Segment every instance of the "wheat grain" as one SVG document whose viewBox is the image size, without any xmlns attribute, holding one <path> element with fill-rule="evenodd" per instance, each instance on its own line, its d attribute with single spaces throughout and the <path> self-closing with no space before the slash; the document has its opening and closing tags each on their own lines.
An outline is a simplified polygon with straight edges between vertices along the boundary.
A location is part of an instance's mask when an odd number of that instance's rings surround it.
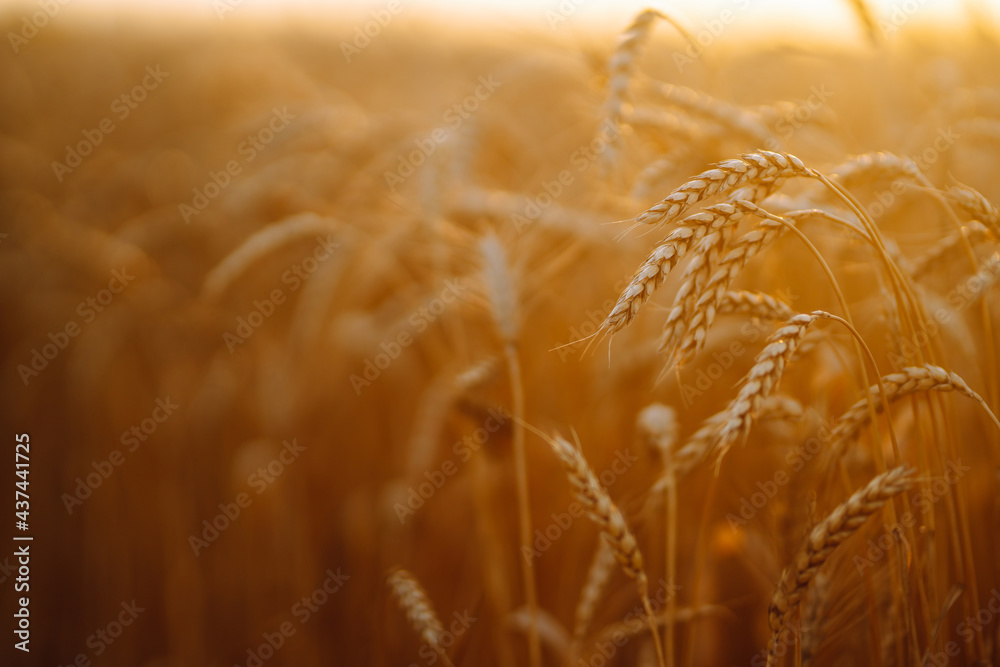
<svg viewBox="0 0 1000 667">
<path fill-rule="evenodd" d="M 772 633 L 768 645 L 768 666 L 772 665 L 781 632 L 786 623 L 797 608 L 802 595 L 823 564 L 827 561 L 838 546 L 895 496 L 909 489 L 914 482 L 914 470 L 905 465 L 890 470 L 877 476 L 866 486 L 855 493 L 812 529 L 806 541 L 792 562 L 782 573 L 772 598 L 768 613 L 768 624 Z"/>
</svg>

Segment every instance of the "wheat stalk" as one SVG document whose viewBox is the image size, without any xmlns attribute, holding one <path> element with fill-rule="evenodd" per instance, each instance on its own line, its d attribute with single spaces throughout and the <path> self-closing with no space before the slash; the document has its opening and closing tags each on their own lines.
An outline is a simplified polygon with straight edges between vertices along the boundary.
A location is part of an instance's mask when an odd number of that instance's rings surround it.
<svg viewBox="0 0 1000 667">
<path fill-rule="evenodd" d="M 793 561 L 782 573 L 772 598 L 768 613 L 768 624 L 772 633 L 768 645 L 767 666 L 773 665 L 777 646 L 781 631 L 796 609 L 810 582 L 839 545 L 857 530 L 892 498 L 910 488 L 914 482 L 914 470 L 905 465 L 890 470 L 877 476 L 865 487 L 857 491 L 846 501 L 840 505 L 826 518 L 814 527 Z"/>
<path fill-rule="evenodd" d="M 510 381 L 515 423 L 513 429 L 514 462 L 517 487 L 519 535 L 521 553 L 530 548 L 532 529 L 529 488 L 524 429 L 521 423 L 525 410 L 525 400 L 518 346 L 521 329 L 519 303 L 513 277 L 508 269 L 506 254 L 498 238 L 492 233 L 481 239 L 480 248 L 483 260 L 483 281 L 489 293 L 495 323 L 502 340 Z M 532 622 L 528 629 L 529 659 L 532 667 L 542 667 L 541 646 L 538 630 L 538 611 L 536 581 L 533 558 L 521 558 L 523 593 Z"/>
<path fill-rule="evenodd" d="M 414 575 L 406 570 L 399 568 L 390 573 L 387 579 L 387 583 L 397 600 L 400 607 L 405 613 L 411 625 L 425 643 L 435 651 L 449 667 L 451 662 L 441 642 L 444 629 L 432 605 L 426 592 Z"/>
</svg>

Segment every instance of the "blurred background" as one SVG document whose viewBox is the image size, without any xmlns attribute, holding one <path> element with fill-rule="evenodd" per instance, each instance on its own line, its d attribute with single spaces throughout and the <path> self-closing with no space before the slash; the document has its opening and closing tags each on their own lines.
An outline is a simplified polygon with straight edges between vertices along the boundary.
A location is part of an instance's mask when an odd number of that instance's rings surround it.
<svg viewBox="0 0 1000 667">
<path fill-rule="evenodd" d="M 31 435 L 31 654 L 10 650 L 15 594 L 12 548 L 0 552 L 5 665 L 419 665 L 435 663 L 385 590 L 385 572 L 399 565 L 418 573 L 447 626 L 464 615 L 478 619 L 456 634 L 455 664 L 527 664 L 523 628 L 506 613 L 521 607 L 510 422 L 494 418 L 515 399 L 503 365 L 504 347 L 481 276 L 480 238 L 492 231 L 502 240 L 516 295 L 528 420 L 540 427 L 578 433 L 595 470 L 606 470 L 626 448 L 644 458 L 615 482 L 613 495 L 633 518 L 660 465 L 636 431 L 636 412 L 654 400 L 677 406 L 685 435 L 721 406 L 685 400 L 681 383 L 661 375 L 655 344 L 666 303 L 615 340 L 614 356 L 556 347 L 593 333 L 648 250 L 652 238 L 618 238 L 619 226 L 708 164 L 759 147 L 746 138 L 698 128 L 682 112 L 648 144 L 635 144 L 620 174 L 627 184 L 656 157 L 684 147 L 644 195 L 630 192 L 601 175 L 594 143 L 617 37 L 647 5 L 674 16 L 705 48 L 693 49 L 670 25 L 657 26 L 641 66 L 649 77 L 706 91 L 750 110 L 823 108 L 779 135 L 786 149 L 825 167 L 868 150 L 920 155 L 953 121 L 963 139 L 925 167 L 928 178 L 972 183 L 997 202 L 998 0 L 871 1 L 877 29 L 865 28 L 849 2 L 754 0 L 687 2 L 381 0 L 270 2 L 263 0 L 38 0 L 0 5 L 0 263 L 2 432 L 13 452 L 15 432 Z M 806 481 L 789 488 L 756 533 L 707 532 L 714 565 L 701 583 L 701 631 L 683 650 L 692 664 L 745 664 L 766 642 L 766 605 L 775 580 L 801 539 L 811 487 Z M 536 562 L 541 606 L 568 627 L 597 536 L 589 525 L 569 533 Z M 528 448 L 534 521 L 544 528 L 570 497 L 557 462 L 537 441 Z M 855 661 L 869 658 L 872 608 L 860 584 L 829 615 L 851 638 L 836 649 Z M 839 415 L 859 389 L 824 356 L 826 371 L 790 378 L 785 386 Z M 800 311 L 833 302 L 821 273 L 794 263 L 750 272 L 793 294 Z M 987 395 L 994 338 L 978 329 L 955 334 L 953 369 Z M 943 218 L 911 228 L 916 202 L 883 219 L 908 255 L 922 251 L 944 228 Z M 983 477 L 969 492 L 979 531 L 997 534 L 995 469 L 983 446 Z M 882 310 L 868 304 L 870 280 L 845 286 L 878 355 L 890 352 Z M 724 479 L 708 517 L 717 529 L 758 477 Z M 597 618 L 609 624 L 635 606 L 634 594 L 620 574 Z M 954 413 L 970 442 L 997 441 L 976 409 L 956 402 Z M 993 538 L 975 544 L 983 600 L 998 580 Z M 760 435 L 798 443 L 819 427 L 808 422 L 762 426 Z M 681 525 L 682 575 L 696 572 L 697 520 Z M 699 513 L 710 474 L 704 470 L 680 498 Z M 573 172 L 557 202 L 532 213 L 563 169 Z M 713 391 L 728 398 L 750 356 L 726 370 Z M 784 453 L 743 465 L 763 480 Z M 648 545 L 652 581 L 661 582 L 662 547 Z M 639 661 L 639 646 L 630 646 L 616 658 L 621 665 Z M 645 526 L 639 538 L 658 544 L 657 528 Z"/>
</svg>

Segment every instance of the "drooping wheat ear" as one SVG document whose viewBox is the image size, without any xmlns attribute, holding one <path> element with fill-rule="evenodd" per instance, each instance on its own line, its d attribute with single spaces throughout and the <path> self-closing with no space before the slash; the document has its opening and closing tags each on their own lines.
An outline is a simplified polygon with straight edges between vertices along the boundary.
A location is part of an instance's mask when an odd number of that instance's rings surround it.
<svg viewBox="0 0 1000 667">
<path fill-rule="evenodd" d="M 729 418 L 729 410 L 725 409 L 707 418 L 695 433 L 688 438 L 683 445 L 673 452 L 673 462 L 675 473 L 678 478 L 683 477 L 708 458 L 720 430 Z M 796 400 L 787 396 L 778 394 L 769 396 L 762 401 L 758 414 L 758 419 L 793 420 L 801 418 L 803 411 L 801 404 Z M 654 495 L 664 489 L 667 480 L 661 478 L 653 486 L 650 493 Z"/>
<path fill-rule="evenodd" d="M 613 551 L 615 558 L 622 567 L 626 575 L 636 581 L 640 591 L 640 595 L 644 595 L 647 581 L 643 566 L 643 559 L 634 536 L 628 527 L 620 510 L 600 483 L 581 452 L 563 438 L 557 436 L 549 441 L 552 448 L 564 464 L 568 477 L 574 488 L 576 497 L 588 511 L 590 516 L 601 528 Z"/>
<path fill-rule="evenodd" d="M 321 239 L 341 228 L 340 223 L 333 219 L 323 217 L 315 213 L 307 212 L 294 215 L 284 220 L 269 225 L 254 233 L 216 265 L 206 276 L 202 288 L 202 297 L 210 301 L 218 300 L 234 284 L 257 262 L 284 246 L 307 239 Z M 334 243 L 334 247 L 340 244 Z"/>
<path fill-rule="evenodd" d="M 943 238 L 935 242 L 935 244 L 925 252 L 911 260 L 908 264 L 908 271 L 911 275 L 920 276 L 927 272 L 931 267 L 939 264 L 945 256 L 954 253 L 964 246 L 966 239 L 970 244 L 974 245 L 988 238 L 991 234 L 988 228 L 975 219 L 963 225 L 961 229 L 953 231 Z"/>
<path fill-rule="evenodd" d="M 691 359 L 704 345 L 709 329 L 714 322 L 720 302 L 736 278 L 754 256 L 785 233 L 791 222 L 773 215 L 750 202 L 740 202 L 745 211 L 754 213 L 762 218 L 756 227 L 739 239 L 721 261 L 708 279 L 693 292 L 690 305 L 685 312 L 679 314 L 684 318 L 678 321 L 683 324 L 670 331 L 674 337 L 670 341 L 665 338 L 660 350 L 668 350 L 668 354 L 674 354 L 676 363 L 683 363 Z"/>
<path fill-rule="evenodd" d="M 556 455 L 561 459 L 568 477 L 574 488 L 576 497 L 587 510 L 590 517 L 601 529 L 617 561 L 626 575 L 634 581 L 641 601 L 647 614 L 650 630 L 656 643 L 661 666 L 664 662 L 662 649 L 656 629 L 649 596 L 648 579 L 644 569 L 644 562 L 635 537 L 629 528 L 620 510 L 600 483 L 582 453 L 563 438 L 557 436 L 547 439 Z"/>
<path fill-rule="evenodd" d="M 796 314 L 786 303 L 771 295 L 758 292 L 744 291 L 725 291 L 722 296 L 716 309 L 716 315 L 730 314 L 743 315 L 761 320 L 776 321 L 784 321 Z"/>
<path fill-rule="evenodd" d="M 994 239 L 1000 239 L 1000 211 L 987 199 L 980 193 L 971 187 L 960 185 L 950 187 L 947 191 L 947 196 L 967 214 L 987 227 Z"/>
<path fill-rule="evenodd" d="M 669 104 L 690 113 L 709 119 L 731 131 L 742 135 L 759 145 L 766 144 L 777 147 L 778 138 L 762 123 L 756 115 L 739 107 L 709 95 L 684 86 L 668 84 L 657 84 L 653 89 L 654 93 Z"/>
<path fill-rule="evenodd" d="M 432 605 L 426 592 L 414 575 L 400 567 L 389 574 L 387 582 L 400 607 L 405 613 L 411 625 L 425 643 L 435 651 L 447 665 L 452 665 L 441 642 L 444 629 Z"/>
<path fill-rule="evenodd" d="M 796 352 L 811 325 L 817 320 L 833 317 L 824 311 L 814 311 L 807 314 L 798 314 L 792 317 L 769 338 L 766 346 L 755 358 L 754 363 L 738 395 L 729 405 L 726 420 L 718 434 L 715 447 L 720 459 L 736 441 L 745 438 L 753 421 L 760 412 L 764 400 L 778 388 L 786 365 Z"/>
<path fill-rule="evenodd" d="M 893 178 L 901 176 L 916 178 L 920 173 L 919 168 L 912 159 L 881 151 L 857 155 L 834 167 L 830 171 L 841 185 L 849 187 L 869 181 L 876 178 Z"/>
<path fill-rule="evenodd" d="M 991 414 L 990 408 L 982 397 L 970 388 L 961 377 L 940 367 L 928 364 L 923 366 L 907 367 L 898 372 L 889 374 L 881 378 L 888 402 L 892 402 L 914 393 L 927 391 L 958 392 L 974 401 Z M 869 400 L 865 398 L 858 401 L 838 418 L 830 435 L 831 451 L 835 457 L 841 456 L 863 427 L 870 421 Z M 878 384 L 869 387 L 868 391 L 876 411 L 880 413 L 886 409 Z"/>
<path fill-rule="evenodd" d="M 635 218 L 636 224 L 657 225 L 671 223 L 696 204 L 710 197 L 728 193 L 744 185 L 777 180 L 797 176 L 819 178 L 818 172 L 806 167 L 799 158 L 787 153 L 761 150 L 754 153 L 743 154 L 738 158 L 722 161 L 684 183 L 665 198 Z"/>
<path fill-rule="evenodd" d="M 578 643 L 584 639 L 601 597 L 617 560 L 609 542 L 602 537 L 599 541 L 575 610 L 574 640 Z"/>
<path fill-rule="evenodd" d="M 865 487 L 857 491 L 846 501 L 837 507 L 829 516 L 814 527 L 795 559 L 783 572 L 772 598 L 768 613 L 768 623 L 772 633 L 768 645 L 768 666 L 773 665 L 777 647 L 782 629 L 796 610 L 802 595 L 823 564 L 829 559 L 836 547 L 861 527 L 867 520 L 895 496 L 909 489 L 914 482 L 914 470 L 905 465 L 890 470 L 877 476 Z"/>
<path fill-rule="evenodd" d="M 701 243 L 710 232 L 713 244 L 721 238 L 721 231 L 737 224 L 744 216 L 744 208 L 736 203 L 722 203 L 707 208 L 680 221 L 677 227 L 660 242 L 639 268 L 611 311 L 602 326 L 610 334 L 616 333 L 631 323 L 644 303 L 648 300 L 670 272 L 695 244 Z"/>
</svg>

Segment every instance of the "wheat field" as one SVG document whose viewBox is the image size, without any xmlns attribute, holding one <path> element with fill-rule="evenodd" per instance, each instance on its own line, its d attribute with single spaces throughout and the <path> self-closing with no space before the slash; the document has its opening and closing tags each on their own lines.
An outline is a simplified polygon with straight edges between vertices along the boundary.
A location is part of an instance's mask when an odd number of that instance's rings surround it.
<svg viewBox="0 0 1000 667">
<path fill-rule="evenodd" d="M 34 4 L 7 11 L 0 68 L 0 253 L 5 433 L 30 435 L 31 549 L 31 653 L 11 649 L 12 665 L 570 665 L 1000 665 L 1000 297 L 1000 95 L 998 26 L 973 13 L 959 32 L 927 30 L 849 1 L 854 33 L 809 47 L 779 35 L 763 40 L 709 39 L 665 8 L 623 15 L 602 31 L 501 31 L 409 18 L 398 1 L 365 22 L 274 23 L 227 18 L 210 24 L 34 19 Z M 11 592 L 5 631 L 17 629 L 16 564 L 0 572 Z"/>
</svg>

